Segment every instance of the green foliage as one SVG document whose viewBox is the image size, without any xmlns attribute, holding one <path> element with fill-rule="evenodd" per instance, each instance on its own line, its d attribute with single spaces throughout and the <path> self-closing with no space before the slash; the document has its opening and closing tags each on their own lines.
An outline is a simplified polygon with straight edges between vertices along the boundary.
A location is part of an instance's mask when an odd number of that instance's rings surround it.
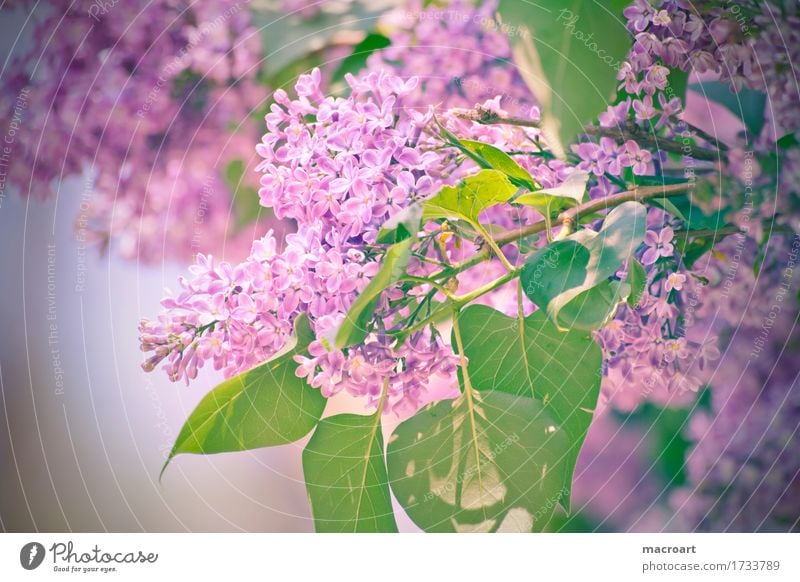
<svg viewBox="0 0 800 582">
<path fill-rule="evenodd" d="M 733 92 L 728 84 L 717 81 L 709 81 L 691 85 L 691 89 L 699 93 L 709 100 L 725 107 L 740 119 L 748 131 L 750 141 L 754 140 L 760 133 L 765 123 L 765 116 L 766 94 L 762 92 L 745 87 L 737 92 Z"/>
<path fill-rule="evenodd" d="M 482 304 L 466 307 L 459 315 L 459 326 L 463 336 L 464 352 L 468 359 L 468 373 L 473 386 L 478 390 L 497 390 L 520 396 L 526 396 L 539 401 L 558 426 L 564 430 L 569 442 L 569 453 L 566 460 L 565 495 L 559 500 L 568 509 L 573 470 L 591 421 L 599 393 L 602 370 L 602 352 L 588 333 L 579 331 L 559 332 L 548 320 L 544 312 L 538 311 L 524 318 L 511 318 Z"/>
<path fill-rule="evenodd" d="M 390 286 L 398 281 L 404 274 L 411 256 L 412 245 L 415 238 L 407 238 L 390 247 L 384 256 L 381 268 L 353 303 L 336 333 L 334 343 L 336 348 L 341 349 L 359 343 L 365 339 L 369 332 L 368 327 L 381 293 Z"/>
<path fill-rule="evenodd" d="M 458 140 L 457 144 L 453 144 L 465 153 L 483 169 L 494 169 L 503 173 L 516 185 L 532 190 L 538 187 L 532 176 L 511 157 L 505 152 L 489 144 L 483 142 L 470 140 Z"/>
<path fill-rule="evenodd" d="M 666 91 L 668 98 L 676 97 L 680 98 L 682 103 L 686 103 L 685 98 L 688 87 L 689 72 L 676 67 L 670 67 L 668 77 L 668 88 Z"/>
<path fill-rule="evenodd" d="M 261 206 L 258 192 L 254 187 L 244 184 L 245 164 L 243 160 L 237 159 L 228 163 L 224 172 L 225 183 L 231 189 L 236 230 L 238 230 L 257 220 L 260 216 L 262 211 L 266 214 L 271 211 Z"/>
<path fill-rule="evenodd" d="M 583 201 L 589 176 L 584 172 L 576 171 L 569 175 L 562 184 L 554 188 L 549 188 L 523 194 L 517 197 L 514 202 L 520 204 L 531 206 L 544 215 L 548 215 L 554 211 L 560 211 L 579 204 Z"/>
<path fill-rule="evenodd" d="M 621 11 L 629 4 L 629 0 L 610 0 L 603 2 L 592 0 L 552 0 L 546 3 L 525 2 L 518 0 L 502 0 L 498 9 L 504 23 L 514 29 L 510 36 L 515 61 L 542 108 L 544 137 L 563 155 L 565 145 L 571 143 L 584 127 L 608 106 L 615 93 L 617 83 L 616 74 L 631 45 L 630 35 L 625 28 Z"/>
<path fill-rule="evenodd" d="M 319 57 L 319 53 L 326 47 L 331 45 L 338 34 L 340 38 L 344 32 L 366 32 L 373 26 L 382 8 L 364 0 L 354 0 L 348 4 L 346 12 L 327 8 L 324 3 L 321 11 L 312 19 L 287 14 L 266 3 L 254 2 L 250 4 L 252 22 L 260 34 L 265 66 L 264 76 L 269 80 L 281 71 L 291 68 L 293 64 L 302 62 L 310 57 Z"/>
<path fill-rule="evenodd" d="M 320 392 L 295 375 L 297 365 L 293 359 L 295 355 L 304 354 L 314 335 L 304 314 L 295 319 L 294 338 L 283 352 L 269 361 L 224 382 L 208 393 L 192 412 L 182 428 L 161 473 L 178 453 L 206 454 L 241 451 L 290 443 L 302 438 L 316 426 L 327 402 Z"/>
<path fill-rule="evenodd" d="M 559 428 L 541 404 L 536 400 L 499 391 L 479 392 L 471 390 L 455 400 L 446 400 L 427 406 L 397 427 L 389 441 L 387 459 L 390 482 L 395 495 L 413 521 L 426 531 L 439 532 L 542 531 L 564 493 L 565 460 L 569 447 L 565 431 Z"/>
<path fill-rule="evenodd" d="M 479 227 L 478 217 L 483 210 L 500 203 L 508 201 L 517 191 L 517 187 L 513 185 L 505 174 L 496 170 L 484 170 L 463 180 L 456 186 L 445 186 L 435 195 L 424 202 L 423 207 L 423 220 L 442 219 L 466 221 L 474 226 Z"/>
<path fill-rule="evenodd" d="M 420 228 L 422 215 L 422 205 L 414 203 L 398 212 L 383 224 L 377 235 L 376 240 L 379 244 L 393 244 L 407 239 L 416 237 Z"/>
<path fill-rule="evenodd" d="M 355 46 L 352 53 L 343 60 L 332 76 L 331 83 L 337 83 L 343 81 L 346 74 L 350 73 L 355 75 L 366 66 L 367 60 L 371 54 L 390 45 L 391 43 L 390 39 L 383 35 L 374 32 L 368 34 L 362 41 Z"/>
<path fill-rule="evenodd" d="M 546 312 L 558 329 L 574 329 L 593 330 L 604 326 L 613 316 L 619 303 L 626 300 L 631 291 L 628 284 L 609 280 L 643 241 L 646 227 L 646 208 L 638 202 L 626 202 L 609 212 L 600 231 L 581 230 L 534 253 L 526 262 L 521 275 L 522 286 L 529 299 Z"/>
<path fill-rule="evenodd" d="M 637 307 L 646 289 L 647 281 L 647 275 L 643 266 L 633 257 L 628 258 L 628 270 L 627 283 L 630 288 L 630 294 L 627 300 L 629 305 L 633 308 Z"/>
<path fill-rule="evenodd" d="M 303 464 L 304 474 L 317 532 L 396 532 L 397 528 L 393 514 L 388 484 L 380 422 L 380 412 L 370 416 L 343 414 L 324 419 L 319 424 L 303 453 Z"/>
</svg>

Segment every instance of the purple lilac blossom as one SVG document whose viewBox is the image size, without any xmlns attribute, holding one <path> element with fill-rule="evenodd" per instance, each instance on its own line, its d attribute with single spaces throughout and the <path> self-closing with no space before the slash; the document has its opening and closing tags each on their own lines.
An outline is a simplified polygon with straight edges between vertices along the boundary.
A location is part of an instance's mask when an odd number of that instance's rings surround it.
<svg viewBox="0 0 800 582">
<path fill-rule="evenodd" d="M 251 144 L 257 136 L 256 127 L 245 122 L 253 107 L 254 85 L 261 44 L 249 20 L 249 12 L 234 0 L 192 3 L 190 7 L 176 0 L 153 1 L 143 8 L 135 3 L 116 3 L 111 10 L 94 12 L 99 4 L 81 0 L 76 2 L 24 3 L 36 24 L 30 46 L 4 73 L 0 116 L 10 118 L 21 94 L 26 100 L 24 130 L 19 133 L 8 183 L 25 195 L 44 199 L 58 189 L 63 178 L 84 176 L 83 202 L 77 227 L 84 238 L 104 246 L 112 242 L 123 257 L 152 262 L 164 257 L 187 258 L 199 251 L 222 248 L 227 237 L 234 235 L 230 188 L 222 178 L 230 160 L 251 158 Z M 228 128 L 242 124 L 236 132 Z"/>
</svg>

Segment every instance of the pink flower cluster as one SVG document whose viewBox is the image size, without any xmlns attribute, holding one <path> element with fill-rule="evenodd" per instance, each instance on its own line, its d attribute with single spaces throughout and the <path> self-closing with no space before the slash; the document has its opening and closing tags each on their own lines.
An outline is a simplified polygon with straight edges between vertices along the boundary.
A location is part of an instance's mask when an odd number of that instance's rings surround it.
<svg viewBox="0 0 800 582">
<path fill-rule="evenodd" d="M 21 95 L 25 96 L 26 108 L 14 148 L 8 183 L 26 195 L 46 198 L 67 177 L 85 175 L 79 227 L 83 237 L 104 244 L 112 241 L 123 256 L 152 262 L 166 256 L 188 258 L 198 251 L 221 248 L 235 221 L 231 215 L 232 191 L 222 177 L 230 160 L 249 160 L 257 132 L 246 124 L 233 133 L 229 128 L 243 123 L 254 106 L 252 89 L 260 57 L 260 40 L 250 25 L 248 9 L 234 0 L 186 4 L 176 0 L 158 0 L 143 8 L 135 3 L 117 3 L 106 11 L 96 11 L 97 3 L 83 0 L 47 4 L 26 2 L 34 32 L 3 76 L 0 116 L 10 119 Z"/>
<path fill-rule="evenodd" d="M 296 100 L 280 90 L 266 119 L 268 131 L 259 145 L 262 203 L 273 208 L 278 217 L 294 219 L 298 231 L 286 237 L 286 247 L 279 251 L 272 233 L 254 244 L 250 258 L 235 267 L 223 262 L 216 268 L 210 258 L 200 257 L 190 280 L 182 280 L 182 294 L 164 301 L 165 309 L 158 322 L 142 322 L 142 349 L 156 352 L 146 365 L 149 369 L 168 356 L 167 371 L 173 379 L 192 378 L 207 359 L 230 376 L 267 359 L 285 344 L 294 319 L 301 313 L 308 313 L 318 339 L 333 331 L 351 304 L 380 266 L 375 239 L 378 229 L 389 217 L 420 196 L 430 194 L 441 180 L 426 174 L 426 167 L 447 167 L 447 158 L 433 152 L 419 154 L 418 147 L 434 138 L 424 132 L 431 115 L 409 113 L 396 109 L 397 100 L 414 89 L 416 81 L 375 73 L 356 79 L 348 77 L 352 93 L 346 98 L 325 97 L 321 91 L 319 70 L 298 79 Z M 403 346 L 392 347 L 388 337 L 377 332 L 368 342 L 345 353 L 327 351 L 319 341 L 310 346 L 311 358 L 302 358 L 298 372 L 329 396 L 345 389 L 355 395 L 375 395 L 385 378 L 391 378 L 392 406 L 414 405 L 419 391 L 433 374 L 452 372 L 452 355 L 441 339 L 422 333 Z"/>
</svg>

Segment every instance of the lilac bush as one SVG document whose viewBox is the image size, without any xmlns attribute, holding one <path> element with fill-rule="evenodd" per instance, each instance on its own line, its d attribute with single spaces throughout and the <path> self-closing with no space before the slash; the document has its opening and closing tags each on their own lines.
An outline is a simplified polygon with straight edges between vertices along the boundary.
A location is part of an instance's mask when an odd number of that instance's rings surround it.
<svg viewBox="0 0 800 582">
<path fill-rule="evenodd" d="M 11 117 L 22 92 L 36 93 L 8 182 L 26 195 L 44 197 L 67 176 L 84 175 L 92 192 L 89 215 L 79 227 L 129 259 L 191 258 L 192 264 L 155 319 L 143 319 L 138 330 L 147 372 L 162 368 L 171 380 L 190 384 L 205 367 L 221 371 L 226 379 L 190 415 L 169 455 L 234 451 L 291 443 L 313 432 L 302 458 L 316 528 L 321 531 L 396 531 L 389 488 L 414 522 L 427 531 L 541 531 L 571 506 L 573 475 L 586 438 L 586 455 L 619 458 L 597 446 L 613 429 L 612 415 L 634 414 L 645 405 L 680 410 L 697 406 L 701 395 L 711 392 L 711 409 L 695 412 L 686 435 L 696 443 L 687 457 L 687 482 L 644 520 L 618 521 L 618 527 L 649 527 L 669 511 L 681 529 L 796 529 L 796 480 L 794 379 L 770 377 L 765 368 L 792 337 L 791 330 L 774 338 L 774 297 L 780 296 L 783 325 L 794 327 L 796 279 L 775 255 L 792 251 L 798 198 L 797 95 L 787 70 L 795 59 L 797 8 L 772 2 L 704 3 L 699 8 L 679 0 L 636 0 L 616 17 L 595 7 L 567 7 L 544 18 L 508 2 L 403 3 L 374 20 L 375 27 L 340 64 L 323 45 L 265 82 L 256 6 L 163 0 L 143 7 L 119 4 L 92 16 L 89 3 L 51 6 L 36 12 L 38 45 L 4 71 L 3 117 Z M 761 392 L 725 388 L 724 366 L 754 334 L 764 355 L 745 378 Z M 280 2 L 283 11 L 310 24 L 326 12 L 318 2 Z M 725 138 L 700 122 L 704 109 L 726 110 L 735 131 Z M 354 412 L 323 417 L 326 401 L 342 393 L 358 399 Z M 551 33 L 571 44 L 571 71 L 547 41 Z M 631 470 L 617 482 L 635 484 L 643 464 L 618 462 Z M 254 206 L 276 219 L 272 229 L 253 222 Z M 589 24 L 600 27 L 594 50 L 580 39 Z M 403 419 L 384 444 L 383 419 Z M 231 250 L 249 248 L 243 260 L 230 260 Z M 436 399 L 434 386 L 457 396 Z M 600 462 L 590 480 L 603 480 Z"/>
</svg>

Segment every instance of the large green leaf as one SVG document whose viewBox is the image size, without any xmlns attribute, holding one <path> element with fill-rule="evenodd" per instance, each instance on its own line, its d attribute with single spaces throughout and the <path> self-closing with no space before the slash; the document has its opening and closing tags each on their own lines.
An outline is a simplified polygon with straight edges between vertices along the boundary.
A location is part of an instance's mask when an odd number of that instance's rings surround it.
<svg viewBox="0 0 800 582">
<path fill-rule="evenodd" d="M 446 400 L 427 406 L 397 427 L 389 442 L 387 453 L 388 471 L 393 492 L 412 520 L 426 531 L 438 532 L 541 531 L 564 493 L 565 460 L 568 455 L 568 439 L 539 402 L 531 398 L 498 391 L 482 392 L 472 390 L 454 400 Z"/>
<path fill-rule="evenodd" d="M 505 24 L 510 27 L 513 53 L 521 74 L 541 105 L 543 117 L 543 129 L 550 144 L 563 153 L 564 146 L 574 141 L 585 125 L 606 109 L 615 94 L 617 72 L 632 44 L 631 34 L 625 29 L 625 20 L 620 14 L 630 0 L 551 0 L 545 3 L 522 0 L 500 0 L 499 12 Z M 553 142 L 560 137 L 558 148 Z"/>
<path fill-rule="evenodd" d="M 303 453 L 303 470 L 317 532 L 396 532 L 397 528 L 393 514 L 387 478 L 379 414 L 368 416 L 349 414 L 341 414 L 322 420 L 315 431 Z"/>
<path fill-rule="evenodd" d="M 445 186 L 435 195 L 424 202 L 423 209 L 423 220 L 428 220 L 442 218 L 450 220 L 465 220 L 474 225 L 478 225 L 478 216 L 485 209 L 500 203 L 508 201 L 517 191 L 517 187 L 513 185 L 504 173 L 496 170 L 484 170 L 463 180 L 456 186 Z"/>
<path fill-rule="evenodd" d="M 207 394 L 192 412 L 182 428 L 164 466 L 164 470 L 172 458 L 179 453 L 207 454 L 240 451 L 291 443 L 305 436 L 318 422 L 327 401 L 318 390 L 313 388 L 295 374 L 297 366 L 293 359 L 296 355 L 305 353 L 310 342 L 315 339 L 305 314 L 295 320 L 295 334 L 289 345 L 273 359 L 222 383 Z"/>
<path fill-rule="evenodd" d="M 601 328 L 614 315 L 617 305 L 628 297 L 630 290 L 629 284 L 609 280 L 643 241 L 646 228 L 646 207 L 639 202 L 626 202 L 612 210 L 607 216 L 600 231 L 581 230 L 563 240 L 554 242 L 533 254 L 526 262 L 521 275 L 522 284 L 529 299 L 546 312 L 559 329 L 581 329 L 588 330 Z"/>
<path fill-rule="evenodd" d="M 576 171 L 571 174 L 558 186 L 523 194 L 514 199 L 514 203 L 532 206 L 541 213 L 561 210 L 581 203 L 584 199 L 589 176 L 586 172 Z"/>
<path fill-rule="evenodd" d="M 510 156 L 505 152 L 487 143 L 472 140 L 460 139 L 457 146 L 464 151 L 483 168 L 488 169 L 494 169 L 502 172 L 508 176 L 511 181 L 518 185 L 532 190 L 537 188 L 537 184 L 528 171 L 523 168 Z"/>
<path fill-rule="evenodd" d="M 602 367 L 602 352 L 588 333 L 579 331 L 559 332 L 549 321 L 543 312 L 538 311 L 522 319 L 509 317 L 487 306 L 471 305 L 459 314 L 459 325 L 463 338 L 464 352 L 468 359 L 468 373 L 473 386 L 479 390 L 498 390 L 521 396 L 531 397 L 543 403 L 545 409 L 565 432 L 570 446 L 566 467 L 565 486 L 567 493 L 560 501 L 568 509 L 573 470 L 591 421 L 599 393 Z"/>
<path fill-rule="evenodd" d="M 368 325 L 374 313 L 375 308 L 380 295 L 386 288 L 395 283 L 403 276 L 411 256 L 411 249 L 415 238 L 406 238 L 388 249 L 383 259 L 381 268 L 353 303 L 335 335 L 335 348 L 340 349 L 362 342 L 369 332 Z"/>
</svg>

